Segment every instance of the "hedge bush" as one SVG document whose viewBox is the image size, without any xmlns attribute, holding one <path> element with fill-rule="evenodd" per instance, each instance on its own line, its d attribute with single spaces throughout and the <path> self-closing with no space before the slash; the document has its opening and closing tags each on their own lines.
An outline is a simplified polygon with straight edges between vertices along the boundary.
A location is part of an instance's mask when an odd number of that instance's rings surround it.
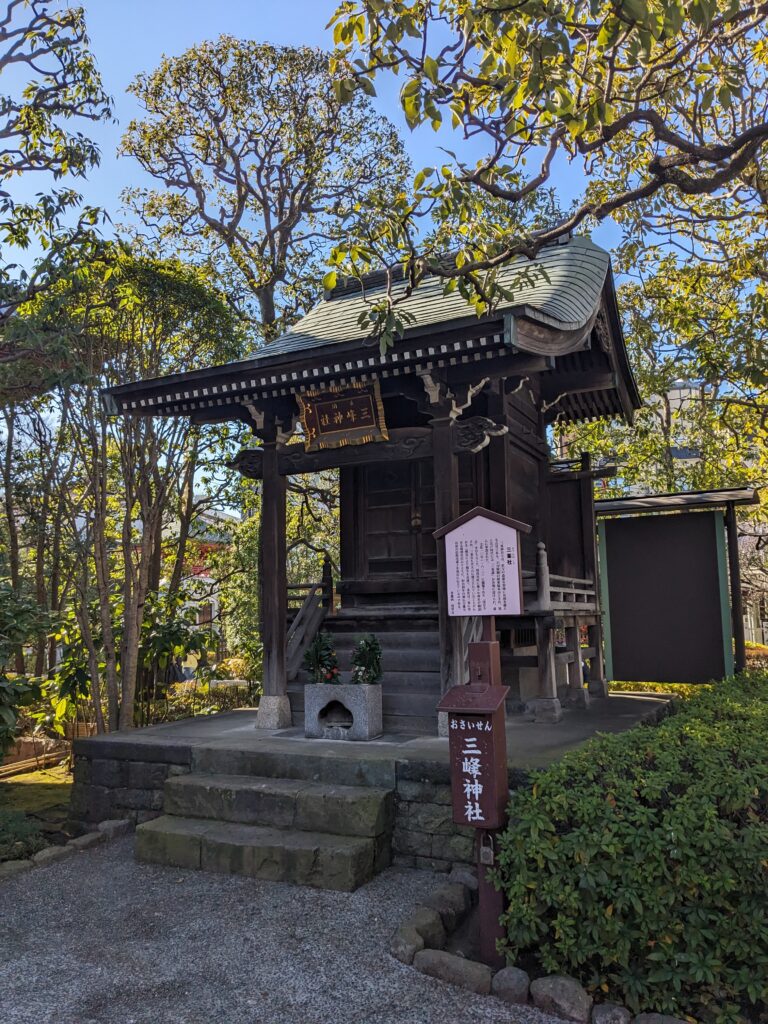
<svg viewBox="0 0 768 1024">
<path fill-rule="evenodd" d="M 500 841 L 497 877 L 509 900 L 504 919 L 507 961 L 527 963 L 541 973 L 567 973 L 580 979 L 598 999 L 622 1002 L 634 1011 L 656 1011 L 708 1021 L 756 1021 L 768 1015 L 768 674 L 760 672 L 704 688 L 659 725 L 637 727 L 623 734 L 599 736 L 538 775 L 531 789 L 517 791 L 510 805 L 511 822 Z"/>
<path fill-rule="evenodd" d="M 1 809 L 0 814 L 0 862 L 28 858 L 47 846 L 48 842 L 41 832 L 39 824 L 31 820 L 22 811 Z"/>
<path fill-rule="evenodd" d="M 632 693 L 643 692 L 651 694 L 671 695 L 682 699 L 686 699 L 699 693 L 702 689 L 702 684 L 670 683 L 643 682 L 633 681 L 610 681 L 608 689 L 612 692 L 628 692 Z"/>
</svg>

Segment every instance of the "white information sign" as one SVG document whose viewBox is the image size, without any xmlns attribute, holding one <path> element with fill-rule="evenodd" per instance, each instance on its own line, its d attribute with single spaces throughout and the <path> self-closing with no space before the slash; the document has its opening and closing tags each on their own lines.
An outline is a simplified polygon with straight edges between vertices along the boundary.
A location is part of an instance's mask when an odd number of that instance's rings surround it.
<svg viewBox="0 0 768 1024">
<path fill-rule="evenodd" d="M 480 513 L 445 534 L 445 547 L 448 605 L 448 613 L 452 616 L 497 615 L 517 615 L 522 613 L 522 597 L 519 532 L 514 528 L 484 516 Z"/>
</svg>

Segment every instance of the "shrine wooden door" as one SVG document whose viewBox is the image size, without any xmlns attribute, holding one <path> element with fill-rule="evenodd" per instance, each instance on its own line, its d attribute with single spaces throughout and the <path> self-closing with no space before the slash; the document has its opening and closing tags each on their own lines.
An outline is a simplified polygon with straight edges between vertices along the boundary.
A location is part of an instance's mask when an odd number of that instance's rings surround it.
<svg viewBox="0 0 768 1024">
<path fill-rule="evenodd" d="M 359 519 L 357 536 L 361 557 L 358 561 L 365 579 L 435 579 L 437 571 L 436 543 L 433 536 L 435 524 L 433 464 L 431 458 L 387 464 L 373 464 L 358 468 L 357 506 Z M 484 501 L 480 479 L 481 462 L 477 456 L 459 457 L 460 508 L 462 512 Z"/>
<path fill-rule="evenodd" d="M 430 534 L 434 528 L 434 508 L 432 468 L 431 459 L 361 467 L 364 572 L 367 579 L 382 577 L 422 578 L 436 575 L 435 541 Z"/>
</svg>

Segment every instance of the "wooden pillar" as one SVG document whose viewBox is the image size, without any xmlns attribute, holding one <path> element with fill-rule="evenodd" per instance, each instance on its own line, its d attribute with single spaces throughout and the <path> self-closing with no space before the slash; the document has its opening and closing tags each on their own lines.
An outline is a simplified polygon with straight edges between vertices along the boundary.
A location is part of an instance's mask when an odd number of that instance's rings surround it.
<svg viewBox="0 0 768 1024">
<path fill-rule="evenodd" d="M 509 471 L 509 450 L 510 442 L 508 434 L 490 437 L 487 449 L 488 469 L 488 500 L 490 509 L 503 515 L 510 516 L 515 515 L 511 503 L 511 489 L 513 481 L 512 475 Z M 496 382 L 489 390 L 487 399 L 488 405 L 488 415 L 497 423 L 508 426 L 508 417 L 506 411 L 507 398 L 504 392 L 504 380 Z"/>
<path fill-rule="evenodd" d="M 597 544 L 597 526 L 594 505 L 594 480 L 590 476 L 581 480 L 581 506 L 584 561 L 584 576 L 594 580 L 598 611 L 596 622 L 588 627 L 588 645 L 596 651 L 595 655 L 589 659 L 588 684 L 588 694 L 592 697 L 606 697 L 608 693 L 604 670 L 602 618 L 600 612 L 600 595 Z M 581 453 L 581 470 L 586 471 L 592 470 L 591 457 L 588 453 Z"/>
<path fill-rule="evenodd" d="M 602 621 L 598 616 L 597 622 L 588 627 L 588 644 L 596 653 L 589 659 L 588 690 L 591 697 L 608 697 L 608 685 L 605 677 L 604 660 L 602 643 L 603 639 Z"/>
<path fill-rule="evenodd" d="M 263 658 L 263 695 L 260 700 L 256 727 L 272 729 L 289 727 L 291 723 L 290 703 L 287 694 L 286 655 L 287 607 L 286 556 L 286 477 L 279 475 L 276 436 L 263 441 L 262 502 L 260 548 L 260 575 Z"/>
<path fill-rule="evenodd" d="M 579 481 L 580 495 L 580 510 L 581 520 L 583 576 L 587 578 L 591 577 L 597 586 L 597 552 L 596 521 L 594 505 L 594 479 L 590 476 L 585 476 Z M 581 471 L 588 474 L 592 469 L 590 453 L 581 453 Z"/>
<path fill-rule="evenodd" d="M 726 519 L 728 550 L 728 556 L 731 598 L 732 629 L 734 641 L 734 660 L 736 674 L 746 670 L 746 654 L 743 601 L 738 544 L 738 530 L 734 503 L 729 503 L 726 507 Z"/>
<path fill-rule="evenodd" d="M 563 712 L 557 693 L 557 681 L 555 659 L 554 631 L 551 616 L 551 596 L 550 579 L 546 545 L 540 540 L 537 545 L 537 560 L 536 564 L 537 592 L 536 608 L 539 613 L 536 618 L 535 623 L 537 654 L 537 666 L 539 685 L 537 698 L 527 704 L 527 716 L 538 722 L 552 723 L 560 721 Z"/>
<path fill-rule="evenodd" d="M 537 656 L 539 682 L 539 693 L 537 699 L 529 704 L 528 712 L 535 722 L 552 723 L 559 722 L 562 717 L 562 709 L 557 694 L 557 684 L 555 660 L 554 630 L 545 617 L 536 617 L 536 634 Z"/>
<path fill-rule="evenodd" d="M 488 506 L 491 510 L 507 516 L 515 516 L 512 500 L 512 487 L 514 479 L 510 464 L 510 440 L 509 433 L 491 437 L 487 449 L 487 459 L 488 473 L 487 484 Z M 504 390 L 505 380 L 499 380 L 489 387 L 487 395 L 487 403 L 488 415 L 497 423 L 509 427 L 509 417 L 507 413 L 507 397 Z M 499 630 L 497 634 L 503 650 L 513 650 L 514 630 Z"/>
<path fill-rule="evenodd" d="M 459 515 L 459 494 L 458 461 L 454 451 L 454 429 L 452 416 L 446 415 L 432 419 L 435 516 L 435 530 L 445 526 Z M 462 678 L 464 658 L 461 624 L 462 619 L 449 617 L 446 587 L 445 554 L 444 541 L 437 543 L 437 573 L 439 632 L 441 656 L 441 692 L 467 681 Z"/>
<path fill-rule="evenodd" d="M 566 647 L 572 658 L 567 667 L 568 675 L 568 702 L 576 706 L 585 707 L 589 705 L 589 695 L 584 686 L 581 657 L 580 628 L 577 624 L 566 628 Z"/>
</svg>

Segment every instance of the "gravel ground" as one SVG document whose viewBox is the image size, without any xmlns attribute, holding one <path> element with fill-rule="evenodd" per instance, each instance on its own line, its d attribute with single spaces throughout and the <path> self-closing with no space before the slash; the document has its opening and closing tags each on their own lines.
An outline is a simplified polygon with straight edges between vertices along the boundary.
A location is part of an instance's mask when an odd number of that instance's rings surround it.
<svg viewBox="0 0 768 1024">
<path fill-rule="evenodd" d="M 554 1019 L 530 1008 L 509 1006 L 429 979 L 391 958 L 386 951 L 388 935 L 412 907 L 439 882 L 431 873 L 391 869 L 354 894 L 330 893 L 255 880 L 137 864 L 132 857 L 132 838 L 124 838 L 57 864 L 34 870 L 0 885 L 0 1016 L 4 1024 L 472 1024 L 553 1024 Z"/>
</svg>

